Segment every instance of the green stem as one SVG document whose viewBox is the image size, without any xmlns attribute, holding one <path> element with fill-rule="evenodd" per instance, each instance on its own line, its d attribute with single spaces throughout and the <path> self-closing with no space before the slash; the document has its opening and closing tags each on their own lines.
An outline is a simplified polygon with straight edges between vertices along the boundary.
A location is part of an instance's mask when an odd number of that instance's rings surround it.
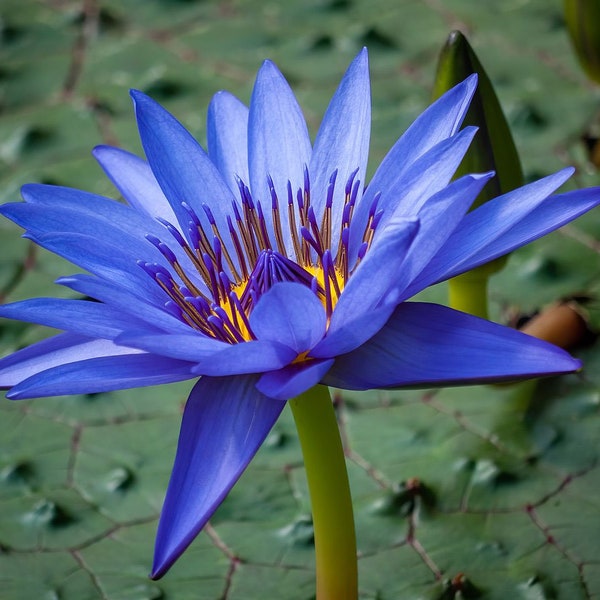
<svg viewBox="0 0 600 600">
<path fill-rule="evenodd" d="M 468 272 L 449 280 L 449 305 L 453 308 L 488 320 L 488 276 L 484 274 L 479 275 L 473 272 Z"/>
<path fill-rule="evenodd" d="M 317 582 L 317 600 L 355 600 L 358 596 L 358 585 L 356 543 L 352 503 L 344 453 L 334 409 L 327 387 L 318 385 L 290 401 L 302 449 L 312 507 L 316 560 Z"/>
</svg>

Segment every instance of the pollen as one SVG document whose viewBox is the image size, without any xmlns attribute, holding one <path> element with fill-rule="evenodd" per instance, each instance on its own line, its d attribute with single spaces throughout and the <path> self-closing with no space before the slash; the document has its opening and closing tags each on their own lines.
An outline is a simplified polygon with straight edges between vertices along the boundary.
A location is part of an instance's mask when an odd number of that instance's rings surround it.
<svg viewBox="0 0 600 600">
<path fill-rule="evenodd" d="M 371 245 L 382 211 L 377 209 L 379 194 L 375 195 L 354 264 L 350 265 L 349 242 L 353 211 L 360 186 L 356 169 L 346 182 L 341 222 L 336 248 L 332 248 L 333 199 L 337 176 L 337 169 L 330 176 L 323 214 L 318 218 L 312 205 L 309 174 L 305 167 L 303 186 L 294 192 L 289 181 L 287 188 L 287 209 L 282 211 L 272 178 L 266 179 L 271 199 L 271 220 L 267 220 L 260 202 L 255 202 L 247 185 L 238 179 L 240 202 L 233 202 L 231 213 L 227 218 L 227 231 L 224 236 L 207 204 L 202 206 L 204 214 L 199 215 L 185 202 L 181 206 L 189 216 L 188 222 L 180 228 L 163 219 L 159 220 L 171 237 L 170 244 L 150 234 L 145 237 L 167 261 L 162 264 L 137 261 L 141 268 L 152 278 L 165 294 L 165 309 L 196 331 L 218 340 L 233 344 L 255 339 L 249 320 L 250 314 L 263 294 L 278 282 L 297 282 L 310 288 L 323 304 L 328 322 L 350 276 Z M 286 217 L 290 239 L 286 239 L 282 221 Z"/>
</svg>

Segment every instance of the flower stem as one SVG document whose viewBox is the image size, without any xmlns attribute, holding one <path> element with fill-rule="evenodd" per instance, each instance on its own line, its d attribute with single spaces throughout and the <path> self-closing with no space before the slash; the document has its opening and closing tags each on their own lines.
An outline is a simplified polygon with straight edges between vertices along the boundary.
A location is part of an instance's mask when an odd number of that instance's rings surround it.
<svg viewBox="0 0 600 600">
<path fill-rule="evenodd" d="M 327 386 L 318 385 L 290 401 L 302 449 L 312 507 L 316 558 L 317 584 L 316 600 L 355 600 L 358 596 L 358 586 L 356 542 L 351 495 L 342 444 L 333 404 Z"/>
<path fill-rule="evenodd" d="M 450 307 L 488 320 L 488 281 L 489 277 L 485 274 L 478 275 L 472 271 L 453 278 L 449 280 L 449 303 Z"/>
</svg>

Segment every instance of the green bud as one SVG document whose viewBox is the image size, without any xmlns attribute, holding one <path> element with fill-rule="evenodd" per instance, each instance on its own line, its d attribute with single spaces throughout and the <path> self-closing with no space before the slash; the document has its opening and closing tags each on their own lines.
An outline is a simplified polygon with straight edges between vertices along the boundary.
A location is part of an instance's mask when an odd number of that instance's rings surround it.
<svg viewBox="0 0 600 600">
<path fill-rule="evenodd" d="M 600 2 L 596 0 L 564 0 L 564 14 L 568 30 L 579 61 L 588 76 L 596 82 L 600 84 Z"/>
<path fill-rule="evenodd" d="M 523 174 L 518 154 L 507 122 L 491 82 L 475 53 L 464 35 L 458 31 L 454 31 L 449 36 L 440 54 L 433 92 L 434 99 L 438 97 L 473 73 L 478 73 L 478 86 L 463 124 L 477 126 L 479 130 L 456 175 L 489 171 L 494 170 L 497 176 L 487 184 L 472 208 L 477 206 L 493 198 L 523 185 Z"/>
<path fill-rule="evenodd" d="M 519 157 L 507 122 L 491 82 L 475 53 L 464 35 L 458 31 L 454 31 L 449 36 L 440 54 L 433 91 L 433 99 L 438 97 L 473 73 L 478 73 L 478 85 L 464 121 L 464 125 L 473 125 L 479 128 L 474 140 L 457 171 L 456 176 L 493 170 L 497 174 L 486 185 L 470 209 L 474 209 L 487 201 L 523 185 L 524 179 Z M 449 280 L 449 302 L 452 307 L 487 319 L 487 281 L 490 275 L 500 270 L 506 264 L 506 257 L 502 257 Z"/>
</svg>

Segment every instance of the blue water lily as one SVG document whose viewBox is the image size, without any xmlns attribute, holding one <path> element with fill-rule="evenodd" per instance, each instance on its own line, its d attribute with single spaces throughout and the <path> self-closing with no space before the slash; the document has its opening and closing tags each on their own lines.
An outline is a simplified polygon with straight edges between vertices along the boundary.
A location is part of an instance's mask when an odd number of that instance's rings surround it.
<svg viewBox="0 0 600 600">
<path fill-rule="evenodd" d="M 569 168 L 497 198 L 472 211 L 468 209 L 493 173 L 452 178 L 476 132 L 472 127 L 460 129 L 477 81 L 472 76 L 430 106 L 394 145 L 365 186 L 370 126 L 370 92 L 367 52 L 363 50 L 350 65 L 327 110 L 313 145 L 302 112 L 287 82 L 272 62 L 265 61 L 257 76 L 249 108 L 227 92 L 219 92 L 208 107 L 208 153 L 172 115 L 140 91 L 131 92 L 146 160 L 114 147 L 100 146 L 93 153 L 127 204 L 71 188 L 37 184 L 23 186 L 24 203 L 5 204 L 0 212 L 26 230 L 25 237 L 88 271 L 59 279 L 58 283 L 94 300 L 39 298 L 2 306 L 0 316 L 46 325 L 64 331 L 0 360 L 0 384 L 12 399 L 100 392 L 197 378 L 186 405 L 175 463 L 159 526 L 153 576 L 161 577 L 196 536 L 252 459 L 288 401 L 318 384 L 354 390 L 475 383 L 573 372 L 581 363 L 558 348 L 502 326 L 439 305 L 406 301 L 420 290 L 501 256 L 567 223 L 600 202 L 598 188 L 552 195 L 572 173 Z"/>
</svg>

